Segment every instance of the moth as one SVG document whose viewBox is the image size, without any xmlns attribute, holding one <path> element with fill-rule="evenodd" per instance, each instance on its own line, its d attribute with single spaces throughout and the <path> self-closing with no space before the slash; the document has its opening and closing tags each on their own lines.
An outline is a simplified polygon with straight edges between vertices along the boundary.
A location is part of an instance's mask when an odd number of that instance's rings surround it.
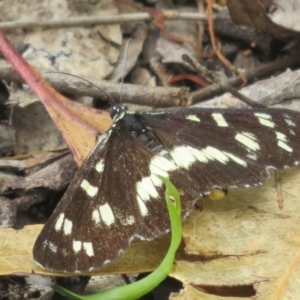
<svg viewBox="0 0 300 300">
<path fill-rule="evenodd" d="M 95 146 L 78 171 L 65 194 L 36 240 L 33 251 L 34 261 L 43 268 L 62 272 L 75 273 L 87 272 L 98 269 L 118 256 L 136 236 L 144 240 L 151 240 L 164 234 L 169 231 L 169 220 L 164 197 L 164 186 L 158 175 L 169 178 L 178 189 L 181 195 L 183 218 L 187 216 L 192 209 L 196 200 L 206 195 L 214 188 L 250 187 L 262 184 L 269 177 L 269 169 L 281 169 L 298 165 L 300 156 L 300 113 L 283 109 L 218 109 L 188 108 L 157 110 L 142 112 L 131 111 L 121 105 L 114 105 L 112 109 L 113 124 L 109 130 L 99 138 Z"/>
</svg>

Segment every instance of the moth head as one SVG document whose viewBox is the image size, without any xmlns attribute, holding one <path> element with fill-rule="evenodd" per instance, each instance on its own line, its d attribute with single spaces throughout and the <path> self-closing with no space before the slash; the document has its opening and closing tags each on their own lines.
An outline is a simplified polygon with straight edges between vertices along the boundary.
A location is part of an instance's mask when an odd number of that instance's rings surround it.
<svg viewBox="0 0 300 300">
<path fill-rule="evenodd" d="M 128 109 L 125 107 L 121 105 L 115 104 L 112 107 L 112 109 L 110 115 L 113 121 L 116 122 L 120 119 L 123 118 L 123 117 Z"/>
</svg>

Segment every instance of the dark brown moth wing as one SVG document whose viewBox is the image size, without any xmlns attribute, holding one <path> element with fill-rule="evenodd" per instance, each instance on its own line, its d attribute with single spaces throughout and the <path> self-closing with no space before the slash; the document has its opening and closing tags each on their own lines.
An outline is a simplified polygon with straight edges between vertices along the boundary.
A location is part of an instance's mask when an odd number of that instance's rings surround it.
<svg viewBox="0 0 300 300">
<path fill-rule="evenodd" d="M 195 109 L 183 109 L 159 113 L 155 111 L 153 115 L 145 113 L 141 114 L 141 118 L 155 133 L 163 144 L 170 152 L 172 157 L 178 166 L 187 171 L 188 176 L 199 183 L 199 193 L 208 193 L 212 187 L 245 187 L 259 185 L 269 176 L 268 168 L 280 169 L 297 165 L 300 159 L 300 114 L 294 111 L 278 109 L 225 110 L 221 109 Z M 177 187 L 181 187 L 180 180 L 170 174 L 170 178 Z"/>
<path fill-rule="evenodd" d="M 113 259 L 127 246 L 134 236 L 139 236 L 147 239 L 166 231 L 169 227 L 169 223 L 164 196 L 163 184 L 158 182 L 158 177 L 154 178 L 158 184 L 154 186 L 149 179 L 149 165 L 154 153 L 135 140 L 125 128 L 120 121 L 113 129 L 108 131 L 83 163 L 62 199 L 35 242 L 33 253 L 34 260 L 41 266 L 47 269 L 70 273 L 77 272 L 86 272 L 99 268 L 105 263 Z M 137 183 L 139 192 L 142 197 L 137 196 Z M 150 200 L 155 198 L 155 202 Z"/>
</svg>

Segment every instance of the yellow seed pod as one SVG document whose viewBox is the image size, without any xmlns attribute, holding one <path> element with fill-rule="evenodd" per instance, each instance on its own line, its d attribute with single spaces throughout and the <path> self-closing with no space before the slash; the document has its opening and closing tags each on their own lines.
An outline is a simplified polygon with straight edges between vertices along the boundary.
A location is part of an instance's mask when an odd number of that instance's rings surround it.
<svg viewBox="0 0 300 300">
<path fill-rule="evenodd" d="M 215 189 L 212 189 L 210 193 L 207 197 L 210 201 L 211 200 L 216 201 L 223 200 L 227 194 L 227 190 L 225 189 L 213 188 Z"/>
</svg>

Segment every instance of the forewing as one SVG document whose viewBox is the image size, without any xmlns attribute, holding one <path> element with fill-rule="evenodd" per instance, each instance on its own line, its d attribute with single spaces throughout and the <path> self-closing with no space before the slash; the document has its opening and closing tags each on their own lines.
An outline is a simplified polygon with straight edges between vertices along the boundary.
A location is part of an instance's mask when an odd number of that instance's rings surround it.
<svg viewBox="0 0 300 300">
<path fill-rule="evenodd" d="M 163 192 L 162 184 L 157 177 L 150 179 L 149 164 L 153 154 L 150 150 L 140 144 L 118 123 L 96 147 L 82 165 L 59 204 L 41 232 L 36 241 L 33 252 L 34 260 L 44 268 L 65 272 L 85 272 L 99 268 L 105 263 L 116 257 L 129 243 L 135 235 L 146 238 L 150 238 L 166 231 L 169 226 L 169 222 Z M 137 182 L 139 187 L 140 197 L 137 193 Z M 161 206 L 154 202 L 160 201 Z M 156 187 L 152 182 L 154 178 Z"/>
<path fill-rule="evenodd" d="M 207 193 L 214 187 L 245 187 L 261 184 L 268 176 L 268 168 L 282 169 L 286 166 L 292 166 L 299 163 L 300 153 L 300 114 L 289 110 L 265 109 L 242 110 L 204 109 L 195 109 L 184 109 L 150 114 L 142 113 L 143 122 L 149 125 L 168 150 L 178 166 L 187 171 L 186 180 L 191 181 L 186 185 L 193 186 L 192 182 L 197 181 L 199 193 Z M 183 184 L 175 173 L 169 177 L 179 189 Z"/>
</svg>

